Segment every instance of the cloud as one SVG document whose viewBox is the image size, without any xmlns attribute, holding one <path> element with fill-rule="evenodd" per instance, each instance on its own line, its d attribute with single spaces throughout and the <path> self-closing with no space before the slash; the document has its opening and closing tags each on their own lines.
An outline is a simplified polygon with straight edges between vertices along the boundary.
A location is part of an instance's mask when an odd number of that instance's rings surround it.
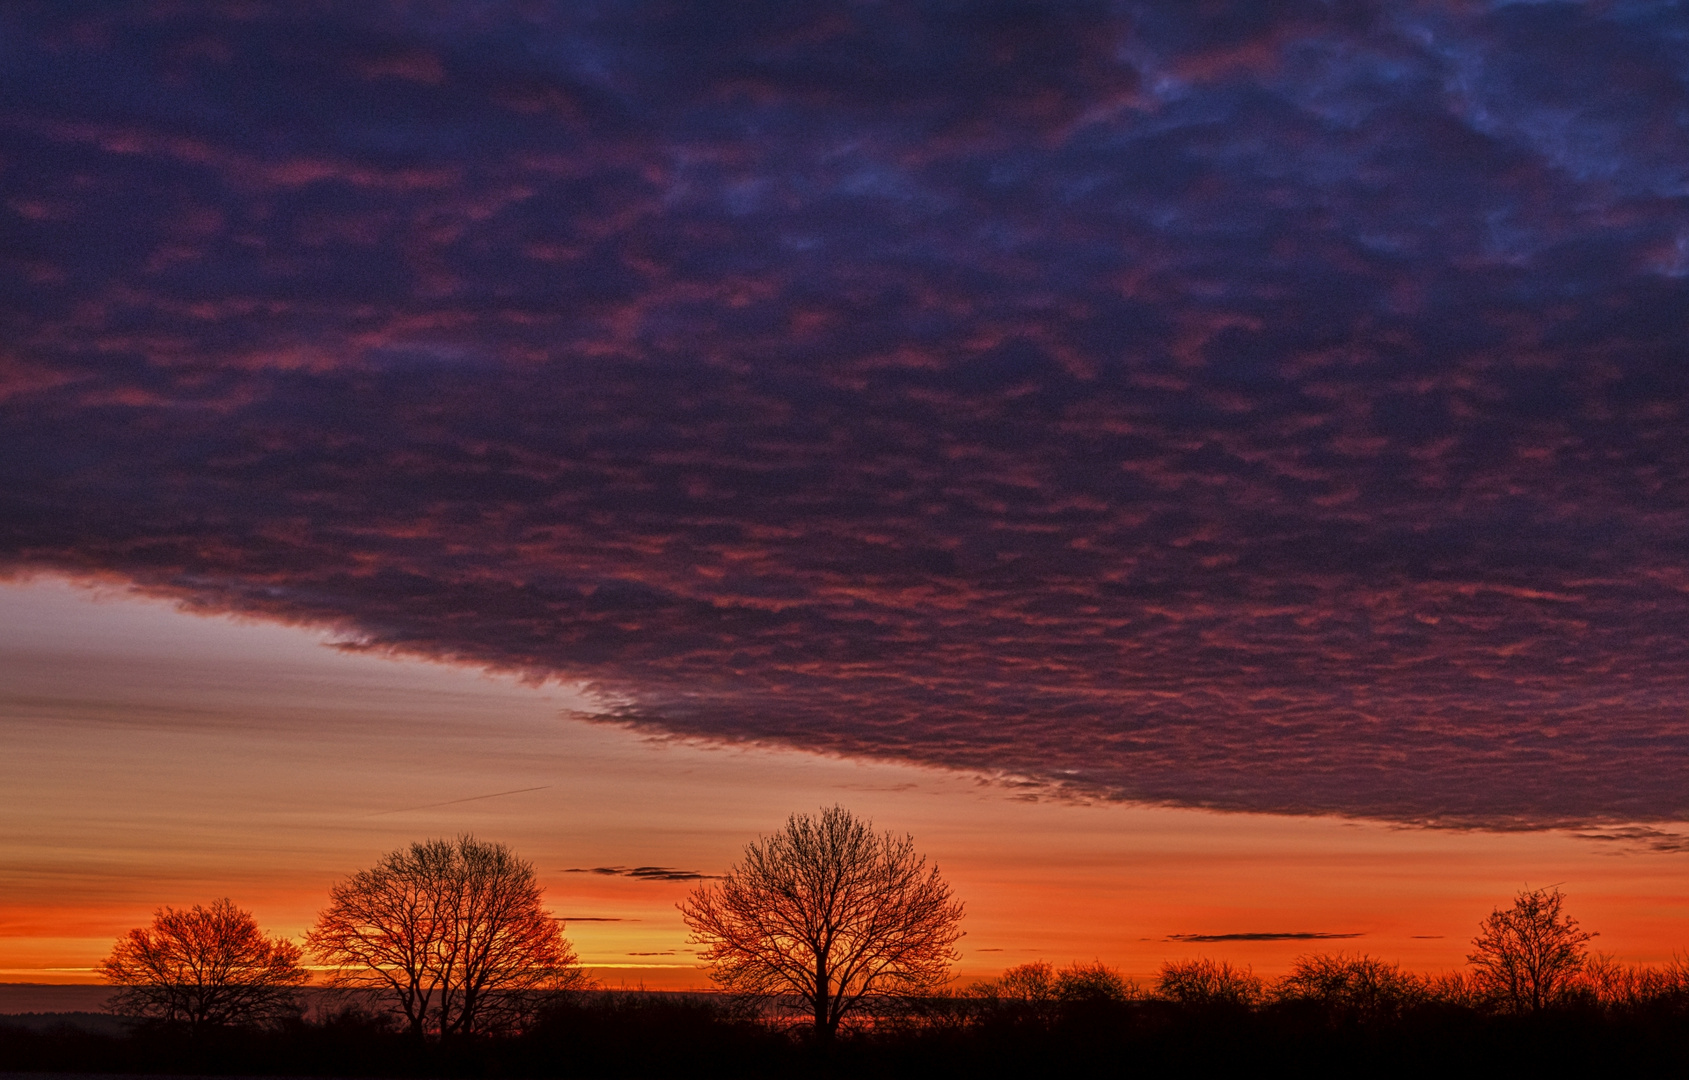
<svg viewBox="0 0 1689 1080">
<path fill-rule="evenodd" d="M 627 867 L 623 866 L 614 867 L 572 868 L 564 870 L 565 873 L 587 873 L 599 875 L 629 877 L 637 880 L 656 881 L 682 881 L 713 880 L 716 876 L 699 872 L 666 867 L 648 866 Z"/>
<path fill-rule="evenodd" d="M 662 731 L 951 766 L 1089 797 L 1508 828 L 1689 818 L 1689 724 L 1681 710 L 1689 603 L 1688 149 L 1681 14 L 1661 5 L 1293 4 L 1213 13 L 1149 3 L 765 4 L 671 8 L 627 2 L 461 10 L 373 4 L 330 16 L 286 5 L 8 9 L 1 117 L 0 566 L 122 578 L 193 606 L 335 627 L 349 648 L 388 649 L 587 682 L 621 705 L 608 719 Z"/>
<path fill-rule="evenodd" d="M 1673 853 L 1689 851 L 1689 836 L 1682 832 L 1651 827 L 1633 825 L 1572 833 L 1577 838 L 1613 846 L 1618 849 Z"/>
<path fill-rule="evenodd" d="M 1206 934 L 1177 934 L 1168 936 L 1165 940 L 1187 942 L 1267 941 L 1352 939 L 1365 935 L 1357 933 L 1289 932 L 1240 932 L 1238 933 Z"/>
</svg>

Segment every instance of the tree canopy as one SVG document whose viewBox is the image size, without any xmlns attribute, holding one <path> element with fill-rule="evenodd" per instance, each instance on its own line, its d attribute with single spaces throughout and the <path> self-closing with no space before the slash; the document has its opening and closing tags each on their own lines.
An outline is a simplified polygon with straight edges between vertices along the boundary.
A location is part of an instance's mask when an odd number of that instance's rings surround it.
<svg viewBox="0 0 1689 1080">
<path fill-rule="evenodd" d="M 1561 1001 L 1586 963 L 1587 942 L 1596 936 L 1580 929 L 1578 921 L 1563 912 L 1565 896 L 1556 887 L 1520 890 L 1510 908 L 1497 908 L 1480 923 L 1480 932 L 1473 940 L 1473 952 L 1468 955 L 1479 990 L 1504 1007 L 1516 1012 L 1539 1012 Z"/>
<path fill-rule="evenodd" d="M 963 909 L 936 868 L 915 851 L 912 836 L 873 832 L 871 824 L 836 806 L 815 816 L 793 814 L 782 830 L 746 845 L 743 858 L 718 884 L 701 886 L 679 907 L 696 943 L 701 944 L 714 981 L 728 991 L 771 999 L 789 997 L 802 1002 L 818 1039 L 832 1038 L 842 1022 L 878 999 L 919 994 L 942 986 L 955 959 Z"/>
<path fill-rule="evenodd" d="M 503 845 L 464 836 L 416 843 L 393 852 L 331 888 L 329 904 L 306 939 L 313 952 L 332 968 L 331 985 L 375 992 L 403 1015 L 412 1035 L 446 1037 L 475 1034 L 513 1025 L 536 992 L 575 987 L 584 981 L 560 920 L 548 914 L 532 865 Z"/>
<path fill-rule="evenodd" d="M 261 1024 L 297 1011 L 296 989 L 308 981 L 309 974 L 301 965 L 301 949 L 285 939 L 264 936 L 252 915 L 224 897 L 207 907 L 196 905 L 189 909 L 159 908 L 150 927 L 134 929 L 117 941 L 110 955 L 95 968 L 108 981 L 123 988 L 109 1006 L 120 1015 L 186 1028 L 195 1034 L 208 1028 Z"/>
</svg>

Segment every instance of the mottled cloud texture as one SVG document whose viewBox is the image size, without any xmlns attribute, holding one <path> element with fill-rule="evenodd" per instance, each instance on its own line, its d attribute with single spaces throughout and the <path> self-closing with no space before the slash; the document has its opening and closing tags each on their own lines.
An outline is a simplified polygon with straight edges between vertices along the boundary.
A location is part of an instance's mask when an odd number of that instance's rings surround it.
<svg viewBox="0 0 1689 1080">
<path fill-rule="evenodd" d="M 1380 3 L 636 2 L 329 4 L 10 4 L 0 11 L 0 559 L 12 567 L 117 576 L 206 606 L 337 625 L 364 643 L 595 682 L 631 722 L 685 734 L 911 759 L 1171 804 L 1503 826 L 1689 818 L 1689 13 L 1672 3 Z"/>
</svg>

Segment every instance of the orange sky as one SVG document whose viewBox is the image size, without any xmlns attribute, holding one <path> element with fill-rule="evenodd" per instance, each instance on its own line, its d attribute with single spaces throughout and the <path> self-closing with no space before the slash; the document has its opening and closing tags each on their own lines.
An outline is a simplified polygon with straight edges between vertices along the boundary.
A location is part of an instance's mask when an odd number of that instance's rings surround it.
<svg viewBox="0 0 1689 1080">
<path fill-rule="evenodd" d="M 1553 832 L 1504 834 L 1421 830 L 1330 818 L 1292 818 L 1064 801 L 1001 779 L 762 748 L 663 742 L 568 715 L 596 707 L 588 695 L 442 665 L 336 651 L 321 632 L 183 614 L 161 603 L 44 579 L 0 588 L 0 982 L 85 982 L 118 933 L 147 921 L 153 908 L 233 897 L 273 932 L 301 936 L 333 881 L 407 841 L 465 831 L 508 843 L 536 864 L 582 958 L 608 983 L 660 987 L 702 985 L 674 905 L 691 885 L 568 872 L 569 868 L 648 865 L 720 873 L 750 837 L 778 826 L 789 812 L 840 803 L 888 828 L 912 832 L 967 904 L 961 978 L 985 977 L 1024 960 L 1103 960 L 1143 980 L 1167 957 L 1219 955 L 1273 974 L 1311 947 L 1363 951 L 1427 971 L 1458 967 L 1479 918 L 1522 886 L 1559 883 L 1599 947 L 1629 961 L 1660 962 L 1689 946 L 1689 855 Z M 1172 935 L 1315 931 L 1361 935 L 1338 941 L 1181 943 Z"/>
</svg>

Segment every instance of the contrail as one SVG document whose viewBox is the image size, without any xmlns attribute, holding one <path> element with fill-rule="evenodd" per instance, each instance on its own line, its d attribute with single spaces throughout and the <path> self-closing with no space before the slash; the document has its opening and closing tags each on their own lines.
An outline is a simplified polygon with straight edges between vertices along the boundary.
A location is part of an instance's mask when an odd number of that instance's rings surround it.
<svg viewBox="0 0 1689 1080">
<path fill-rule="evenodd" d="M 367 815 L 365 817 L 385 816 L 400 813 L 490 799 L 510 795 L 547 789 L 553 785 L 544 785 L 535 787 L 506 791 L 410 807 L 378 812 Z"/>
</svg>

